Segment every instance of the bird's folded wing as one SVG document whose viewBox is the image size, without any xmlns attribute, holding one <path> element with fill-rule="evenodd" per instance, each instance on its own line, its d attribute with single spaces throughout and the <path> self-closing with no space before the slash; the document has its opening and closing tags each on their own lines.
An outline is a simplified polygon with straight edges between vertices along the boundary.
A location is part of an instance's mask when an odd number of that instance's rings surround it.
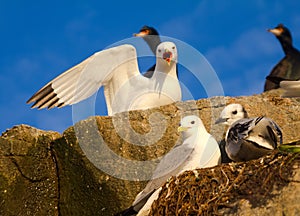
<svg viewBox="0 0 300 216">
<path fill-rule="evenodd" d="M 139 74 L 136 52 L 135 48 L 131 45 L 125 44 L 98 52 L 88 58 L 75 66 L 71 68 L 48 83 L 31 97 L 26 103 L 34 103 L 31 108 L 40 108 L 38 109 L 47 108 L 60 107 L 77 103 L 91 96 L 103 85 L 111 79 L 114 74 L 118 72 L 121 77 L 123 72 L 127 78 Z M 122 65 L 122 71 L 118 71 L 118 67 Z M 123 67 L 125 63 L 127 67 Z"/>
<path fill-rule="evenodd" d="M 289 78 L 288 73 L 292 68 L 292 64 L 288 61 L 287 57 L 283 57 L 274 67 L 271 72 L 270 71 L 269 77 L 280 77 L 284 79 L 288 79 Z"/>
<path fill-rule="evenodd" d="M 221 162 L 221 153 L 217 141 L 210 135 L 207 140 L 207 142 L 203 151 L 203 153 L 200 157 L 199 167 L 201 167 L 202 168 L 215 166 Z"/>
<path fill-rule="evenodd" d="M 271 150 L 276 148 L 277 147 L 277 143 L 282 143 L 282 133 L 278 125 L 272 120 L 268 118 L 262 116 L 254 119 L 253 122 L 249 128 L 249 134 L 247 138 L 246 139 L 253 142 L 258 144 L 262 147 Z"/>
<path fill-rule="evenodd" d="M 165 183 L 171 176 L 175 176 L 176 175 L 181 171 L 181 167 L 182 167 L 193 150 L 193 149 L 186 145 L 177 145 L 169 152 L 164 156 L 156 168 L 153 174 L 152 178 L 147 184 L 143 191 L 139 193 L 136 197 L 135 201 L 133 202 L 133 206 L 137 205 L 145 199 L 147 199 L 151 194 Z"/>
<path fill-rule="evenodd" d="M 264 118 L 270 122 L 269 129 L 268 129 L 269 131 L 272 130 L 274 134 L 277 137 L 275 137 L 277 142 L 280 144 L 284 143 L 283 142 L 283 136 L 281 128 L 278 126 L 276 122 L 271 119 L 266 118 Z"/>
<path fill-rule="evenodd" d="M 300 97 L 300 80 L 296 80 L 298 81 L 284 81 L 280 82 L 280 87 L 285 90 L 283 94 L 284 97 Z"/>
<path fill-rule="evenodd" d="M 237 121 L 231 125 L 228 131 L 228 139 L 232 140 L 237 141 L 240 139 L 244 139 L 248 136 L 249 132 L 255 125 L 252 118 L 245 118 Z"/>
</svg>

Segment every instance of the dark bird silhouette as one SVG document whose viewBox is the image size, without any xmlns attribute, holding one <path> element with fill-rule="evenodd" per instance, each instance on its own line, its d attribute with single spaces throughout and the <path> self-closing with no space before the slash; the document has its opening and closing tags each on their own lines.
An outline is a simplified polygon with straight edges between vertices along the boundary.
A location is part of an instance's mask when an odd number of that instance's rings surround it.
<svg viewBox="0 0 300 216">
<path fill-rule="evenodd" d="M 140 29 L 139 33 L 135 33 L 134 36 L 136 37 L 140 37 L 144 39 L 150 48 L 154 55 L 155 55 L 157 46 L 161 43 L 161 38 L 160 40 L 159 34 L 155 28 L 145 25 Z M 155 69 L 156 64 L 153 65 L 153 66 L 148 69 L 146 73 L 142 74 L 146 77 L 149 78 L 151 78 Z"/>
<path fill-rule="evenodd" d="M 161 43 L 161 39 L 160 39 L 158 31 L 154 28 L 146 25 L 140 29 L 139 33 L 135 33 L 134 36 L 137 37 L 142 37 L 146 42 L 149 46 L 155 56 L 157 46 Z"/>
<path fill-rule="evenodd" d="M 288 28 L 286 28 L 283 24 L 279 24 L 278 26 L 272 29 L 268 29 L 268 31 L 275 35 L 279 41 L 285 54 L 285 55 L 277 64 L 266 78 L 265 86 L 264 87 L 264 92 L 272 89 L 276 89 L 280 87 L 280 82 L 286 80 L 294 81 L 300 79 L 300 53 L 297 49 L 293 47 L 291 34 Z"/>
</svg>

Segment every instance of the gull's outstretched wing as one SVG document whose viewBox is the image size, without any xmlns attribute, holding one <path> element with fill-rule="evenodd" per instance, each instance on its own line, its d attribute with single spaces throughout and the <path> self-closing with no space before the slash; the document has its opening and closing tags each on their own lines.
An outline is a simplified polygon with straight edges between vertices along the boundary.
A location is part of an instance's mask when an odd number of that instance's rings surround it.
<svg viewBox="0 0 300 216">
<path fill-rule="evenodd" d="M 46 108 L 50 109 L 54 107 L 60 107 L 77 103 L 91 96 L 103 85 L 104 85 L 111 80 L 116 72 L 120 80 L 123 74 L 125 80 L 132 76 L 139 74 L 136 50 L 132 45 L 125 44 L 98 52 L 63 73 L 48 83 L 31 97 L 26 103 L 34 103 L 31 108 L 37 108 L 39 109 Z M 117 69 L 122 65 L 122 71 Z"/>
</svg>

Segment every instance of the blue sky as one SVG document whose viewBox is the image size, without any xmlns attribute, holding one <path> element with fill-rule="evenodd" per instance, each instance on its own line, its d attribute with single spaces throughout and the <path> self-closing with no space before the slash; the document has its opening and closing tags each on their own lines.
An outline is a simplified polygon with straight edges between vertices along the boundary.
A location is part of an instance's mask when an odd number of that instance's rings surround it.
<svg viewBox="0 0 300 216">
<path fill-rule="evenodd" d="M 116 42 L 130 37 L 144 25 L 149 25 L 155 27 L 161 35 L 172 37 L 188 43 L 204 55 L 215 70 L 222 84 L 226 96 L 234 96 L 258 94 L 262 92 L 265 77 L 276 63 L 284 56 L 280 44 L 274 36 L 265 29 L 274 27 L 279 23 L 283 23 L 291 30 L 295 46 L 300 48 L 300 1 L 263 1 L 259 0 L 247 1 L 230 0 L 176 1 L 163 2 L 159 1 L 89 1 L 83 0 L 61 1 L 39 1 L 35 0 L 23 1 L 15 1 L 1 0 L 0 5 L 0 21 L 1 25 L 0 74 L 1 88 L 0 113 L 1 117 L 0 128 L 1 132 L 17 124 L 28 124 L 35 127 L 47 130 L 53 130 L 61 132 L 73 124 L 71 106 L 60 109 L 44 110 L 30 109 L 30 105 L 26 104 L 27 99 L 45 84 L 65 70 L 94 53 Z M 105 116 L 105 103 L 101 96 L 97 102 L 97 114 Z M 199 93 L 199 86 L 191 86 L 191 90 L 195 99 L 206 98 L 205 94 Z M 179 72 L 180 78 L 185 79 L 184 75 Z"/>
</svg>

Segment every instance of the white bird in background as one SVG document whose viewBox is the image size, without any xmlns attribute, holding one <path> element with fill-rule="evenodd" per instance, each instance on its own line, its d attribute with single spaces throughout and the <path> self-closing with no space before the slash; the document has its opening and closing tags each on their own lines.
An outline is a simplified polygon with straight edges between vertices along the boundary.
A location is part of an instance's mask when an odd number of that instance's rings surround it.
<svg viewBox="0 0 300 216">
<path fill-rule="evenodd" d="M 282 81 L 280 82 L 280 86 L 283 90 L 284 88 L 284 92 L 282 96 L 285 97 L 300 97 L 300 80 L 296 80 L 298 81 Z"/>
<path fill-rule="evenodd" d="M 138 211 L 138 215 L 148 215 L 153 201 L 157 199 L 162 186 L 171 176 L 175 176 L 187 170 L 192 170 L 198 168 L 212 167 L 219 164 L 221 160 L 221 153 L 217 141 L 207 132 L 201 119 L 198 116 L 192 115 L 191 116 L 187 116 L 182 119 L 178 131 L 183 133 L 183 143 L 178 144 L 169 152 L 165 155 L 156 168 L 153 174 L 152 180 L 150 180 L 144 189 L 136 197 L 131 207 L 118 214 L 123 216 L 130 215 L 135 215 Z"/>
<path fill-rule="evenodd" d="M 282 144 L 282 134 L 281 130 L 277 124 L 272 120 L 268 118 L 261 116 L 262 117 L 248 118 L 247 112 L 241 104 L 230 104 L 225 107 L 221 113 L 219 118 L 216 122 L 216 124 L 221 123 L 229 125 L 225 138 L 226 143 L 225 146 L 225 150 L 230 159 L 234 161 L 246 161 L 259 158 L 264 155 L 277 148 L 278 145 Z"/>
<path fill-rule="evenodd" d="M 94 94 L 101 86 L 104 86 L 104 93 L 109 115 L 125 111 L 140 109 L 146 109 L 160 106 L 172 103 L 181 100 L 181 88 L 176 74 L 177 52 L 177 48 L 173 42 L 163 42 L 157 47 L 156 54 L 156 65 L 154 75 L 150 78 L 143 77 L 138 68 L 136 49 L 131 45 L 126 44 L 104 50 L 96 53 L 77 65 L 71 68 L 54 79 L 47 84 L 32 96 L 26 103 L 33 103 L 32 108 L 36 108 L 40 109 L 45 108 L 61 107 L 78 103 Z"/>
</svg>

